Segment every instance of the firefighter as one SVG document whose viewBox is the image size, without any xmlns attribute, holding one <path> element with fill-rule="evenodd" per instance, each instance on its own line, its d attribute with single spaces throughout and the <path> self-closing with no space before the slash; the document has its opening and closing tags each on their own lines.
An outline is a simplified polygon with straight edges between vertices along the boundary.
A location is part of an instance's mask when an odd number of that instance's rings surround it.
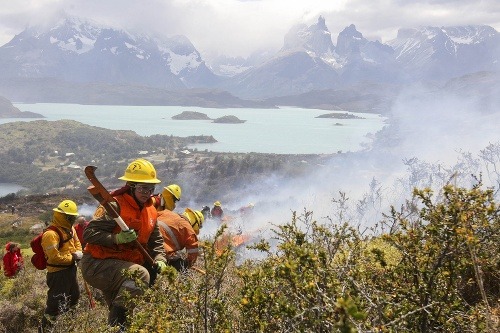
<svg viewBox="0 0 500 333">
<path fill-rule="evenodd" d="M 211 219 L 210 207 L 205 205 L 206 206 L 203 206 L 201 211 L 203 215 L 205 220 L 210 219 Z"/>
<path fill-rule="evenodd" d="M 80 216 L 76 218 L 76 219 L 74 227 L 76 231 L 77 235 L 82 247 L 82 249 L 84 249 L 86 244 L 83 240 L 83 233 L 89 222 L 86 220 L 84 216 Z"/>
<path fill-rule="evenodd" d="M 98 207 L 84 232 L 84 239 L 87 243 L 81 263 L 83 277 L 93 287 L 101 290 L 109 309 L 108 322 L 109 326 L 119 326 L 121 330 L 125 330 L 127 325 L 127 314 L 134 308 L 133 299 L 143 294 L 143 286 L 150 286 L 154 280 L 157 272 L 165 273 L 167 269 L 163 240 L 157 224 L 157 213 L 151 196 L 160 180 L 156 176 L 156 170 L 150 162 L 144 159 L 137 159 L 128 165 L 123 176 L 118 179 L 126 181 L 126 186 L 115 192 L 114 198 L 116 202 L 112 203 L 130 230 L 122 231 L 102 205 Z M 136 240 L 143 246 L 154 261 L 154 265 L 150 265 L 139 249 L 135 244 Z"/>
<path fill-rule="evenodd" d="M 6 252 L 3 257 L 4 273 L 5 276 L 11 278 L 16 276 L 24 267 L 24 261 L 21 252 L 19 243 L 12 242 L 8 242 L 5 247 Z"/>
<path fill-rule="evenodd" d="M 182 215 L 175 213 L 165 208 L 158 213 L 158 224 L 163 238 L 164 246 L 169 265 L 173 267 L 178 271 L 181 272 L 194 265 L 197 259 L 199 252 L 197 235 L 204 220 L 203 213 L 187 208 Z"/>
<path fill-rule="evenodd" d="M 51 225 L 59 229 L 59 232 L 52 230 L 48 230 L 43 233 L 41 243 L 47 262 L 47 268 L 46 283 L 48 287 L 46 306 L 41 324 L 38 328 L 38 332 L 48 331 L 56 319 L 57 315 L 75 307 L 79 301 L 80 293 L 77 277 L 77 267 L 76 263 L 82 258 L 82 248 L 76 232 L 73 225 L 78 215 L 78 209 L 76 203 L 71 200 L 63 200 L 54 210 L 53 217 Z M 59 234 L 63 236 L 61 247 L 61 241 Z"/>
<path fill-rule="evenodd" d="M 220 220 L 222 220 L 223 216 L 223 210 L 220 201 L 215 201 L 214 204 L 213 208 L 211 210 L 211 214 L 212 218 Z"/>
<path fill-rule="evenodd" d="M 240 208 L 239 211 L 240 215 L 242 216 L 246 215 L 250 215 L 253 211 L 254 207 L 254 204 L 253 203 L 249 203 L 249 204 Z"/>
<path fill-rule="evenodd" d="M 181 187 L 176 184 L 172 184 L 164 188 L 160 196 L 161 202 L 160 206 L 162 210 L 164 209 L 172 211 L 174 210 L 176 206 L 176 202 L 180 200 L 181 198 Z"/>
</svg>

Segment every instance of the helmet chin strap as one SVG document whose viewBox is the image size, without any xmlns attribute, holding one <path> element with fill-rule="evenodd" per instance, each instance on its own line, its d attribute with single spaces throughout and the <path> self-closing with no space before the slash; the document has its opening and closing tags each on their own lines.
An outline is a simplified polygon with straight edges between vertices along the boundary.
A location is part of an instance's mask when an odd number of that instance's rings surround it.
<svg viewBox="0 0 500 333">
<path fill-rule="evenodd" d="M 160 206 L 163 207 L 165 206 L 165 201 L 162 195 L 161 197 L 161 201 Z"/>
</svg>

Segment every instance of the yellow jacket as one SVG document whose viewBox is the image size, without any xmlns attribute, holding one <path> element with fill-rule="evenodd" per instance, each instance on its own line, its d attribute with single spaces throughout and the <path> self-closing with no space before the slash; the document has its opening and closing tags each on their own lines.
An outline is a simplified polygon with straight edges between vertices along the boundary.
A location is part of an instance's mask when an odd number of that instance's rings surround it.
<svg viewBox="0 0 500 333">
<path fill-rule="evenodd" d="M 52 225 L 58 228 L 62 235 L 64 235 L 64 242 L 59 249 L 59 244 L 60 240 L 57 232 L 49 229 L 43 234 L 41 243 L 47 260 L 47 272 L 54 272 L 62 270 L 75 264 L 72 253 L 79 251 L 82 251 L 81 243 L 78 239 L 77 234 L 73 226 L 69 226 L 64 213 L 54 212 L 51 224 Z M 49 266 L 51 265 L 58 265 L 56 266 Z"/>
</svg>

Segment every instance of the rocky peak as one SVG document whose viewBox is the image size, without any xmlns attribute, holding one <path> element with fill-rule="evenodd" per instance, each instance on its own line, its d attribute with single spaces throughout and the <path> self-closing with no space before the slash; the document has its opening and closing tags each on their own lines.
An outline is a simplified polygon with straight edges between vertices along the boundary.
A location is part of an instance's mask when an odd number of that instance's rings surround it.
<svg viewBox="0 0 500 333">
<path fill-rule="evenodd" d="M 319 57 L 334 53 L 335 48 L 332 42 L 331 35 L 325 23 L 325 19 L 321 16 L 319 16 L 317 23 L 309 26 L 302 24 L 297 25 L 291 28 L 284 38 L 284 45 L 281 51 L 299 50 L 303 50 L 310 52 Z"/>
<path fill-rule="evenodd" d="M 352 24 L 339 33 L 337 40 L 336 51 L 340 56 L 348 56 L 349 54 L 358 53 L 362 45 L 366 44 L 367 41 L 360 32 L 357 31 L 355 26 L 356 25 Z"/>
</svg>

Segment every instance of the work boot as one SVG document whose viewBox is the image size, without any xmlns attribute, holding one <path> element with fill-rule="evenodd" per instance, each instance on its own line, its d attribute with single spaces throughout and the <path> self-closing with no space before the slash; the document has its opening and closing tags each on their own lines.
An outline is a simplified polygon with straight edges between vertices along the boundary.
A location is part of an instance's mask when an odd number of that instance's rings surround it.
<svg viewBox="0 0 500 333">
<path fill-rule="evenodd" d="M 108 317 L 108 325 L 112 327 L 117 326 L 120 328 L 119 332 L 125 332 L 127 315 L 127 309 L 123 307 L 113 305 L 110 310 Z"/>
<path fill-rule="evenodd" d="M 52 328 L 54 321 L 55 323 L 56 317 L 54 316 L 52 316 L 48 314 L 44 314 L 43 318 L 42 316 L 41 324 L 38 326 L 37 331 L 39 333 L 43 333 L 50 332 Z"/>
</svg>

